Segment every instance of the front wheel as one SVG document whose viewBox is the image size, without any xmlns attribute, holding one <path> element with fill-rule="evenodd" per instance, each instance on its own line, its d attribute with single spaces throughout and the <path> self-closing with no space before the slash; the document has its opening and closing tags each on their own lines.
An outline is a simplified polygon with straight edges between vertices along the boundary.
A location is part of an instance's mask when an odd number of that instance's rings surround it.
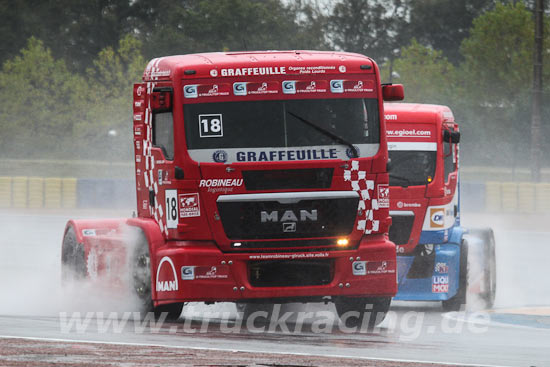
<svg viewBox="0 0 550 367">
<path fill-rule="evenodd" d="M 495 300 L 497 283 L 496 278 L 496 255 L 494 234 L 492 229 L 488 228 L 484 228 L 482 229 L 476 229 L 470 230 L 471 234 L 480 239 L 482 246 L 482 251 L 483 257 L 482 261 L 483 267 L 483 290 L 481 294 L 481 297 L 485 303 L 486 308 L 492 308 Z"/>
<path fill-rule="evenodd" d="M 62 278 L 62 283 L 65 284 L 72 280 L 81 280 L 85 279 L 87 275 L 87 271 L 84 246 L 78 243 L 74 229 L 71 225 L 66 231 L 63 239 L 62 248 L 62 266 L 61 270 Z"/>
<path fill-rule="evenodd" d="M 449 299 L 442 302 L 442 307 L 444 311 L 459 311 L 462 306 L 466 304 L 467 300 L 468 272 L 468 242 L 464 239 L 460 248 L 459 282 L 459 286 L 456 295 Z"/>
<path fill-rule="evenodd" d="M 338 297 L 334 302 L 337 313 L 340 319 L 345 325 L 347 327 L 354 327 L 366 325 L 370 329 L 371 329 L 380 324 L 384 319 L 389 309 L 391 302 L 391 297 L 369 298 Z"/>
<path fill-rule="evenodd" d="M 138 297 L 140 311 L 144 317 L 149 311 L 154 313 L 155 318 L 159 318 L 166 313 L 166 319 L 171 320 L 177 320 L 180 316 L 184 305 L 180 303 L 168 304 L 155 307 L 152 300 L 152 292 L 151 285 L 152 281 L 151 274 L 151 266 L 149 248 L 146 240 L 142 237 L 139 241 L 132 254 L 130 264 L 130 281 L 131 291 Z"/>
</svg>

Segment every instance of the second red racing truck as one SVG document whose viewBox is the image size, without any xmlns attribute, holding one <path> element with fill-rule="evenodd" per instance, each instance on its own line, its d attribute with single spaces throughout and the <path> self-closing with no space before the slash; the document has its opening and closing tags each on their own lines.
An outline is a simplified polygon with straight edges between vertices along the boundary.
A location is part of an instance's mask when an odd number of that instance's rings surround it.
<svg viewBox="0 0 550 367">
<path fill-rule="evenodd" d="M 485 302 L 485 306 L 492 307 L 496 291 L 496 266 L 494 237 L 491 228 L 466 230 L 460 223 L 459 147 L 460 133 L 452 112 L 447 106 L 409 103 L 386 103 L 385 107 L 390 165 L 390 213 L 393 219 L 389 238 L 396 243 L 399 280 L 398 293 L 394 299 L 414 301 L 442 301 L 444 310 L 458 310 L 466 304 L 467 294 L 478 294 Z"/>
<path fill-rule="evenodd" d="M 164 57 L 151 60 L 143 75 L 143 82 L 134 85 L 133 122 L 137 200 L 137 217 L 108 220 L 71 220 L 66 227 L 62 249 L 63 274 L 124 284 L 142 300 L 144 310 L 168 313 L 170 317 L 178 317 L 185 302 L 234 302 L 248 314 L 260 305 L 289 302 L 333 301 L 341 318 L 350 311 L 372 310 L 371 315 L 384 314 L 397 290 L 395 245 L 387 238 L 390 224 L 386 134 L 383 100 L 402 100 L 402 85 L 381 85 L 377 63 L 366 56 L 348 53 L 300 51 L 272 52 L 212 53 Z M 131 241 L 128 231 L 135 234 Z"/>
</svg>

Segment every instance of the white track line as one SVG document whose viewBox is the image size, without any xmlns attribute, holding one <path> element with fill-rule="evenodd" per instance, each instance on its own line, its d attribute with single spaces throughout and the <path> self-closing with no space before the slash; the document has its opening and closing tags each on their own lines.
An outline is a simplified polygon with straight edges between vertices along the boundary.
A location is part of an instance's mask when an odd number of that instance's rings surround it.
<svg viewBox="0 0 550 367">
<path fill-rule="evenodd" d="M 260 350 L 225 348 L 199 347 L 175 345 L 154 344 L 144 343 L 116 342 L 64 339 L 54 338 L 32 337 L 0 335 L 0 339 L 18 339 L 36 341 L 43 341 L 73 343 L 98 344 L 146 347 L 158 347 L 176 349 L 183 349 L 198 350 L 231 352 L 256 353 L 260 353 L 276 355 L 292 355 L 308 357 L 312 356 L 316 357 L 339 358 L 360 360 L 394 362 L 428 364 L 437 364 L 451 366 L 464 366 L 487 367 L 509 367 L 511 366 L 497 365 L 459 363 L 421 360 L 403 359 L 387 358 L 379 357 L 351 356 L 327 354 L 319 354 L 292 352 L 281 352 L 264 350 Z"/>
<path fill-rule="evenodd" d="M 495 326 L 505 328 L 509 328 L 527 330 L 531 331 L 535 330 L 543 332 L 548 332 L 549 330 L 548 328 L 531 326 L 512 324 L 514 323 L 508 323 L 496 321 L 490 319 L 488 324 L 480 322 L 473 321 L 465 317 L 465 315 L 458 316 L 452 315 L 453 312 L 442 313 L 442 317 L 446 318 L 450 320 L 463 322 L 473 324 L 478 324 L 486 326 Z M 492 313 L 489 313 L 489 317 L 491 317 Z"/>
</svg>

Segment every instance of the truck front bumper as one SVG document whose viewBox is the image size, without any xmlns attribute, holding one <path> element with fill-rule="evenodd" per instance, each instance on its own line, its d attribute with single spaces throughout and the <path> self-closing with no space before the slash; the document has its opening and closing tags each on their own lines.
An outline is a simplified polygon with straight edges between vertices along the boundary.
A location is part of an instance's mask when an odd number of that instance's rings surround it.
<svg viewBox="0 0 550 367">
<path fill-rule="evenodd" d="M 382 235 L 371 238 L 364 238 L 356 249 L 350 250 L 298 252 L 269 252 L 223 253 L 213 242 L 201 241 L 182 241 L 172 242 L 158 249 L 155 254 L 152 281 L 153 299 L 156 305 L 180 302 L 212 302 L 227 301 L 231 302 L 254 299 L 290 299 L 319 298 L 328 296 L 371 297 L 393 297 L 397 291 L 397 269 L 395 245 Z M 284 272 L 318 263 L 330 264 L 330 275 L 325 277 L 321 284 L 309 281 L 304 284 L 297 283 L 292 285 L 278 284 L 278 270 L 282 278 L 286 278 Z M 269 269 L 273 269 L 265 282 L 258 285 L 256 270 L 264 265 Z M 268 283 L 274 279 L 273 285 Z"/>
<path fill-rule="evenodd" d="M 458 244 L 448 243 L 446 244 L 434 245 L 435 256 L 434 267 L 429 269 L 428 276 L 420 278 L 412 275 L 415 271 L 411 271 L 415 256 L 397 256 L 398 269 L 399 275 L 399 289 L 397 295 L 393 298 L 396 300 L 419 301 L 440 301 L 447 300 L 455 295 L 458 291 L 459 285 L 460 249 Z"/>
</svg>

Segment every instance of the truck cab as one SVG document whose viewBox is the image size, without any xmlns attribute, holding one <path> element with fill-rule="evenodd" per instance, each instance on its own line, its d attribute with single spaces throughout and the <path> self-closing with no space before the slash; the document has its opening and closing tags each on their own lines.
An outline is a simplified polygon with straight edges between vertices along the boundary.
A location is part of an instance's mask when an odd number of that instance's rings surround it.
<svg viewBox="0 0 550 367">
<path fill-rule="evenodd" d="M 398 103 L 385 103 L 385 117 L 387 124 L 388 147 L 390 162 L 390 213 L 392 220 L 390 239 L 396 244 L 399 279 L 399 291 L 395 299 L 406 300 L 437 300 L 446 302 L 461 294 L 461 256 L 463 237 L 465 230 L 460 224 L 459 185 L 459 129 L 451 110 L 445 106 L 422 104 Z"/>
</svg>

